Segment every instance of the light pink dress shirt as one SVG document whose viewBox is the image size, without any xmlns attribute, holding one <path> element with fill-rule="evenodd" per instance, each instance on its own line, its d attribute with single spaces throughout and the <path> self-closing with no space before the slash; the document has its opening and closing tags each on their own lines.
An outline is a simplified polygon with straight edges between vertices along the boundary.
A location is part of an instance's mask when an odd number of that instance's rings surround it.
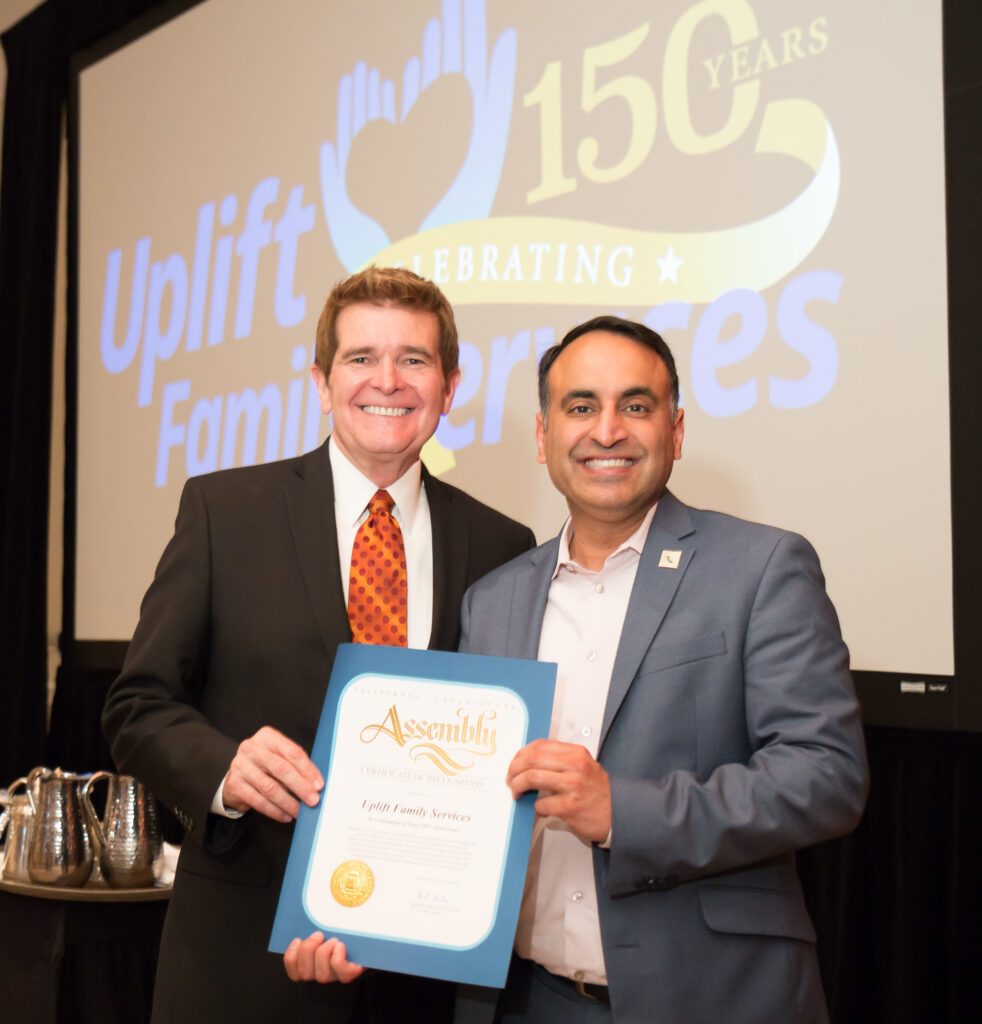
<svg viewBox="0 0 982 1024">
<path fill-rule="evenodd" d="M 563 531 L 541 630 L 538 659 L 558 663 L 556 692 L 549 738 L 582 745 L 596 758 L 612 669 L 641 553 L 654 512 L 654 505 L 635 533 L 608 557 L 599 573 L 583 568 L 569 557 L 572 522 Z M 557 817 L 536 818 L 515 946 L 518 955 L 535 961 L 553 973 L 590 983 L 607 984 L 599 925 L 591 843 L 578 838 Z"/>
</svg>

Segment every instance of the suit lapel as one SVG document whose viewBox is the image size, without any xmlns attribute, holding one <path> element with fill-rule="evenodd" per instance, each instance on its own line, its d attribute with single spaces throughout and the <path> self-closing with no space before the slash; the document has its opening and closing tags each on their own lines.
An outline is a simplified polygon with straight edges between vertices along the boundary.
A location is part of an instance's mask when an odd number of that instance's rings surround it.
<svg viewBox="0 0 982 1024">
<path fill-rule="evenodd" d="M 321 447 L 298 460 L 294 468 L 294 475 L 283 485 L 290 526 L 304 582 L 317 624 L 328 653 L 332 658 L 338 644 L 352 641 L 343 593 L 335 521 L 333 481 L 328 453 L 328 441 Z"/>
<path fill-rule="evenodd" d="M 600 741 L 601 749 L 614 719 L 636 675 L 642 660 L 655 636 L 696 551 L 694 531 L 687 508 L 667 490 L 661 497 L 642 552 L 624 623 L 611 677 Z M 677 568 L 661 564 L 666 553 L 674 563 L 678 551 Z"/>
<path fill-rule="evenodd" d="M 550 587 L 558 555 L 559 537 L 531 551 L 528 562 L 521 565 L 514 575 L 512 597 L 509 613 L 506 656 L 527 659 L 537 659 L 541 632 Z"/>
<path fill-rule="evenodd" d="M 452 491 L 429 473 L 423 466 L 422 477 L 430 512 L 433 559 L 433 596 L 432 622 L 429 649 L 456 650 L 459 623 L 459 610 L 466 584 L 470 524 L 465 516 L 453 516 Z"/>
</svg>

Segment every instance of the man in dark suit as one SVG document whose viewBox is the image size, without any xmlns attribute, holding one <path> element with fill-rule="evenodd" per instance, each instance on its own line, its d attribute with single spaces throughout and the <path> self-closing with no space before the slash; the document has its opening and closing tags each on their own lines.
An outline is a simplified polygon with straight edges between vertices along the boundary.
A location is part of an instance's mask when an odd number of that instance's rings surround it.
<svg viewBox="0 0 982 1024">
<path fill-rule="evenodd" d="M 534 741 L 515 756 L 507 778 L 515 796 L 537 789 L 537 820 L 511 970 L 503 997 L 491 989 L 462 995 L 457 1021 L 498 1020 L 508 1024 L 816 1024 L 828 1020 L 809 920 L 794 864 L 794 851 L 854 828 L 865 801 L 867 775 L 862 730 L 845 648 L 814 549 L 799 535 L 686 506 L 665 489 L 675 460 L 681 457 L 684 421 L 673 357 L 662 339 L 649 328 L 614 317 L 599 317 L 573 330 L 540 361 L 539 459 L 567 500 L 571 518 L 557 538 L 483 578 L 464 597 L 462 651 L 558 662 L 557 689 L 549 740 Z"/>
<path fill-rule="evenodd" d="M 318 323 L 314 379 L 324 412 L 334 414 L 333 435 L 322 448 L 296 459 L 191 478 L 184 489 L 175 528 L 141 608 L 140 620 L 121 672 L 108 697 L 102 723 L 120 771 L 137 776 L 180 819 L 186 833 L 162 941 L 154 1006 L 154 1021 L 349 1021 L 355 1011 L 388 1020 L 387 999 L 398 999 L 392 1019 L 438 1019 L 447 994 L 434 984 L 370 974 L 350 985 L 322 986 L 288 982 L 281 958 L 266 951 L 299 802 L 315 805 L 324 782 L 308 756 L 337 645 L 353 639 L 348 614 L 349 564 L 371 498 L 384 490 L 404 541 L 408 610 L 404 639 L 412 646 L 454 650 L 458 642 L 460 601 L 465 589 L 482 575 L 535 544 L 530 531 L 426 473 L 418 454 L 451 404 L 458 379 L 456 330 L 450 305 L 436 287 L 407 271 L 371 268 L 335 286 Z"/>
</svg>

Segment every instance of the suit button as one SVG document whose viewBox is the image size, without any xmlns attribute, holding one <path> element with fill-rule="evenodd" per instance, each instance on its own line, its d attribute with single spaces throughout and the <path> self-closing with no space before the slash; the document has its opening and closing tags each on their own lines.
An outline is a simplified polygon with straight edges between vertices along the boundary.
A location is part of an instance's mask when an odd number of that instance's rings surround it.
<svg viewBox="0 0 982 1024">
<path fill-rule="evenodd" d="M 679 884 L 680 879 L 674 875 L 660 877 L 649 877 L 644 879 L 641 884 L 643 889 L 647 891 L 665 891 L 670 889 Z"/>
</svg>

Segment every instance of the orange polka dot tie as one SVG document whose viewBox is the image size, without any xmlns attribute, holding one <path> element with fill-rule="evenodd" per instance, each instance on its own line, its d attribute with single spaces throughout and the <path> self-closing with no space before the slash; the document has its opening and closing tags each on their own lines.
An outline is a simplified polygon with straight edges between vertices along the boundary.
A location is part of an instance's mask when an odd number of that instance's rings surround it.
<svg viewBox="0 0 982 1024">
<path fill-rule="evenodd" d="M 404 543 L 400 527 L 392 515 L 394 502 L 388 492 L 380 489 L 368 503 L 369 516 L 359 527 L 353 546 L 349 578 L 348 613 L 354 642 L 407 647 L 407 576 Z"/>
</svg>

